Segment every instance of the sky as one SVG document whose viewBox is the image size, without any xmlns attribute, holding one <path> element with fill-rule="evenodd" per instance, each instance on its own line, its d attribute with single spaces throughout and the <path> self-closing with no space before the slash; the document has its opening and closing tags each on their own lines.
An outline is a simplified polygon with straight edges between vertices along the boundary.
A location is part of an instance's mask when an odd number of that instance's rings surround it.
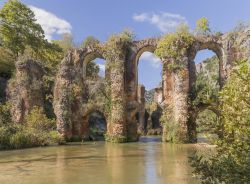
<svg viewBox="0 0 250 184">
<path fill-rule="evenodd" d="M 240 21 L 250 22 L 250 0 L 153 0 L 95 0 L 20 0 L 25 4 L 29 6 L 35 13 L 37 20 L 42 26 L 46 34 L 46 38 L 50 40 L 55 39 L 59 39 L 63 33 L 71 33 L 74 37 L 74 42 L 80 44 L 87 36 L 93 36 L 101 41 L 105 41 L 111 34 L 120 32 L 126 28 L 130 29 L 136 34 L 136 39 L 140 39 L 162 35 L 175 30 L 176 26 L 180 23 L 184 23 L 188 24 L 191 30 L 195 28 L 195 23 L 199 18 L 204 17 L 208 18 L 211 30 L 225 32 L 232 30 L 235 25 Z M 157 86 L 161 80 L 161 62 L 150 53 L 144 53 L 141 57 L 139 63 L 139 82 L 145 85 L 146 89 L 151 89 Z M 214 54 L 208 51 L 203 51 L 198 54 L 195 60 L 197 63 Z M 97 63 L 100 64 L 100 68 L 103 69 L 104 61 L 98 60 Z M 6 0 L 0 0 L 0 6 L 2 6 Z"/>
</svg>

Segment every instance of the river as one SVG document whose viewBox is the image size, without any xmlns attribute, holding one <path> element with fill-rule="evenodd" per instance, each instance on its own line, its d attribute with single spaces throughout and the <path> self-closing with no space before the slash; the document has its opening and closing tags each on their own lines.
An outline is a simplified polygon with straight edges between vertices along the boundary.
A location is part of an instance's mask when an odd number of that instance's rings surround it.
<svg viewBox="0 0 250 184">
<path fill-rule="evenodd" d="M 188 157 L 193 154 L 196 149 L 198 149 L 196 145 L 188 145 L 163 143 L 159 141 L 159 138 L 152 138 L 142 137 L 140 141 L 135 143 L 116 144 L 101 142 L 90 142 L 73 144 L 62 146 L 54 146 L 42 148 L 36 148 L 19 150 L 5 151 L 0 151 L 0 183 L 3 184 L 89 184 L 195 184 L 199 183 L 196 179 L 192 177 L 192 169 L 188 162 Z"/>
</svg>

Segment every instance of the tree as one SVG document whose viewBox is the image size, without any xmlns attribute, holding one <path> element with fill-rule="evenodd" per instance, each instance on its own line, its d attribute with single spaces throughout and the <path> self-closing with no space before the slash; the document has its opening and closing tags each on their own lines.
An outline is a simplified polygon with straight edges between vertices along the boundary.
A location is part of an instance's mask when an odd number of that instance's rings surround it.
<svg viewBox="0 0 250 184">
<path fill-rule="evenodd" d="M 211 31 L 209 27 L 209 22 L 207 18 L 204 17 L 200 18 L 198 21 L 197 19 L 196 25 L 196 29 L 197 33 L 206 34 L 210 32 Z"/>
<path fill-rule="evenodd" d="M 9 78 L 11 77 L 13 70 L 14 72 L 15 66 L 15 62 L 14 57 L 10 50 L 9 50 L 5 48 L 0 46 L 0 77 Z"/>
<path fill-rule="evenodd" d="M 203 183 L 248 183 L 250 182 L 250 115 L 250 67 L 250 62 L 246 60 L 242 60 L 236 63 L 238 64 L 233 69 L 229 78 L 222 90 L 220 94 L 221 112 L 221 118 L 224 126 L 224 130 L 223 132 L 224 138 L 217 142 L 216 152 L 212 156 L 206 157 L 202 154 L 198 154 L 193 157 L 191 162 L 195 169 L 195 174 L 198 174 L 201 178 Z"/>
<path fill-rule="evenodd" d="M 92 79 L 96 79 L 98 78 L 98 74 L 100 70 L 99 66 L 93 61 L 92 61 L 88 63 L 86 67 L 86 75 L 87 77 Z"/>
<path fill-rule="evenodd" d="M 30 46 L 31 49 L 36 53 L 43 44 L 44 38 L 44 32 L 42 28 L 36 21 L 34 13 L 26 6 L 17 0 L 9 0 L 3 7 L 0 12 L 0 36 L 2 40 L 3 46 L 11 50 L 16 57 L 24 53 L 26 46 Z"/>
<path fill-rule="evenodd" d="M 62 36 L 62 39 L 60 40 L 53 40 L 52 42 L 56 44 L 61 48 L 62 48 L 63 52 L 66 53 L 69 49 L 74 48 L 74 45 L 73 38 L 72 34 L 68 33 L 64 33 Z"/>
</svg>

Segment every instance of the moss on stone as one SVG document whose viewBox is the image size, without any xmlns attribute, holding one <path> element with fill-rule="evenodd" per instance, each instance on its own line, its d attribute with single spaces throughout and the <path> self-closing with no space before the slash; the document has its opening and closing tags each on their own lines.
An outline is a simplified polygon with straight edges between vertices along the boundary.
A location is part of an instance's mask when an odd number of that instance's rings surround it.
<svg viewBox="0 0 250 184">
<path fill-rule="evenodd" d="M 105 137 L 105 141 L 115 143 L 123 143 L 128 142 L 128 138 L 124 136 L 118 135 L 111 135 L 105 134 L 104 137 Z"/>
</svg>

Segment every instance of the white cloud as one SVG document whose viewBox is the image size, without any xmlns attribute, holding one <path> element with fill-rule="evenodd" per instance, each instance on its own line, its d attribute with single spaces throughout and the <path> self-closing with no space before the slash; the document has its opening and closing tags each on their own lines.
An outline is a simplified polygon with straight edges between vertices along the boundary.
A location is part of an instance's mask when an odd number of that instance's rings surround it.
<svg viewBox="0 0 250 184">
<path fill-rule="evenodd" d="M 52 40 L 54 34 L 56 34 L 60 35 L 66 33 L 71 33 L 71 31 L 72 27 L 70 23 L 63 19 L 58 18 L 57 16 L 43 9 L 38 8 L 34 6 L 29 6 L 29 7 L 34 13 L 38 23 L 41 25 L 45 33 L 46 39 L 51 40 Z"/>
<path fill-rule="evenodd" d="M 103 64 L 96 64 L 99 66 L 100 70 L 100 72 L 105 72 L 105 65 Z"/>
<path fill-rule="evenodd" d="M 183 23 L 187 24 L 187 22 L 186 18 L 178 14 L 174 14 L 166 12 L 163 12 L 159 13 L 147 13 L 135 14 L 133 17 L 134 20 L 138 22 L 148 22 L 153 25 L 155 25 L 162 33 L 170 32 L 174 31 L 179 24 Z"/>
<path fill-rule="evenodd" d="M 162 63 L 161 64 L 161 60 L 153 54 L 149 52 L 145 52 L 141 55 L 140 59 L 143 60 L 150 62 L 151 65 L 155 68 L 160 68 Z"/>
<path fill-rule="evenodd" d="M 101 64 L 97 63 L 97 65 L 98 65 L 100 70 L 99 71 L 99 76 L 104 77 L 105 75 L 105 64 Z"/>
</svg>

